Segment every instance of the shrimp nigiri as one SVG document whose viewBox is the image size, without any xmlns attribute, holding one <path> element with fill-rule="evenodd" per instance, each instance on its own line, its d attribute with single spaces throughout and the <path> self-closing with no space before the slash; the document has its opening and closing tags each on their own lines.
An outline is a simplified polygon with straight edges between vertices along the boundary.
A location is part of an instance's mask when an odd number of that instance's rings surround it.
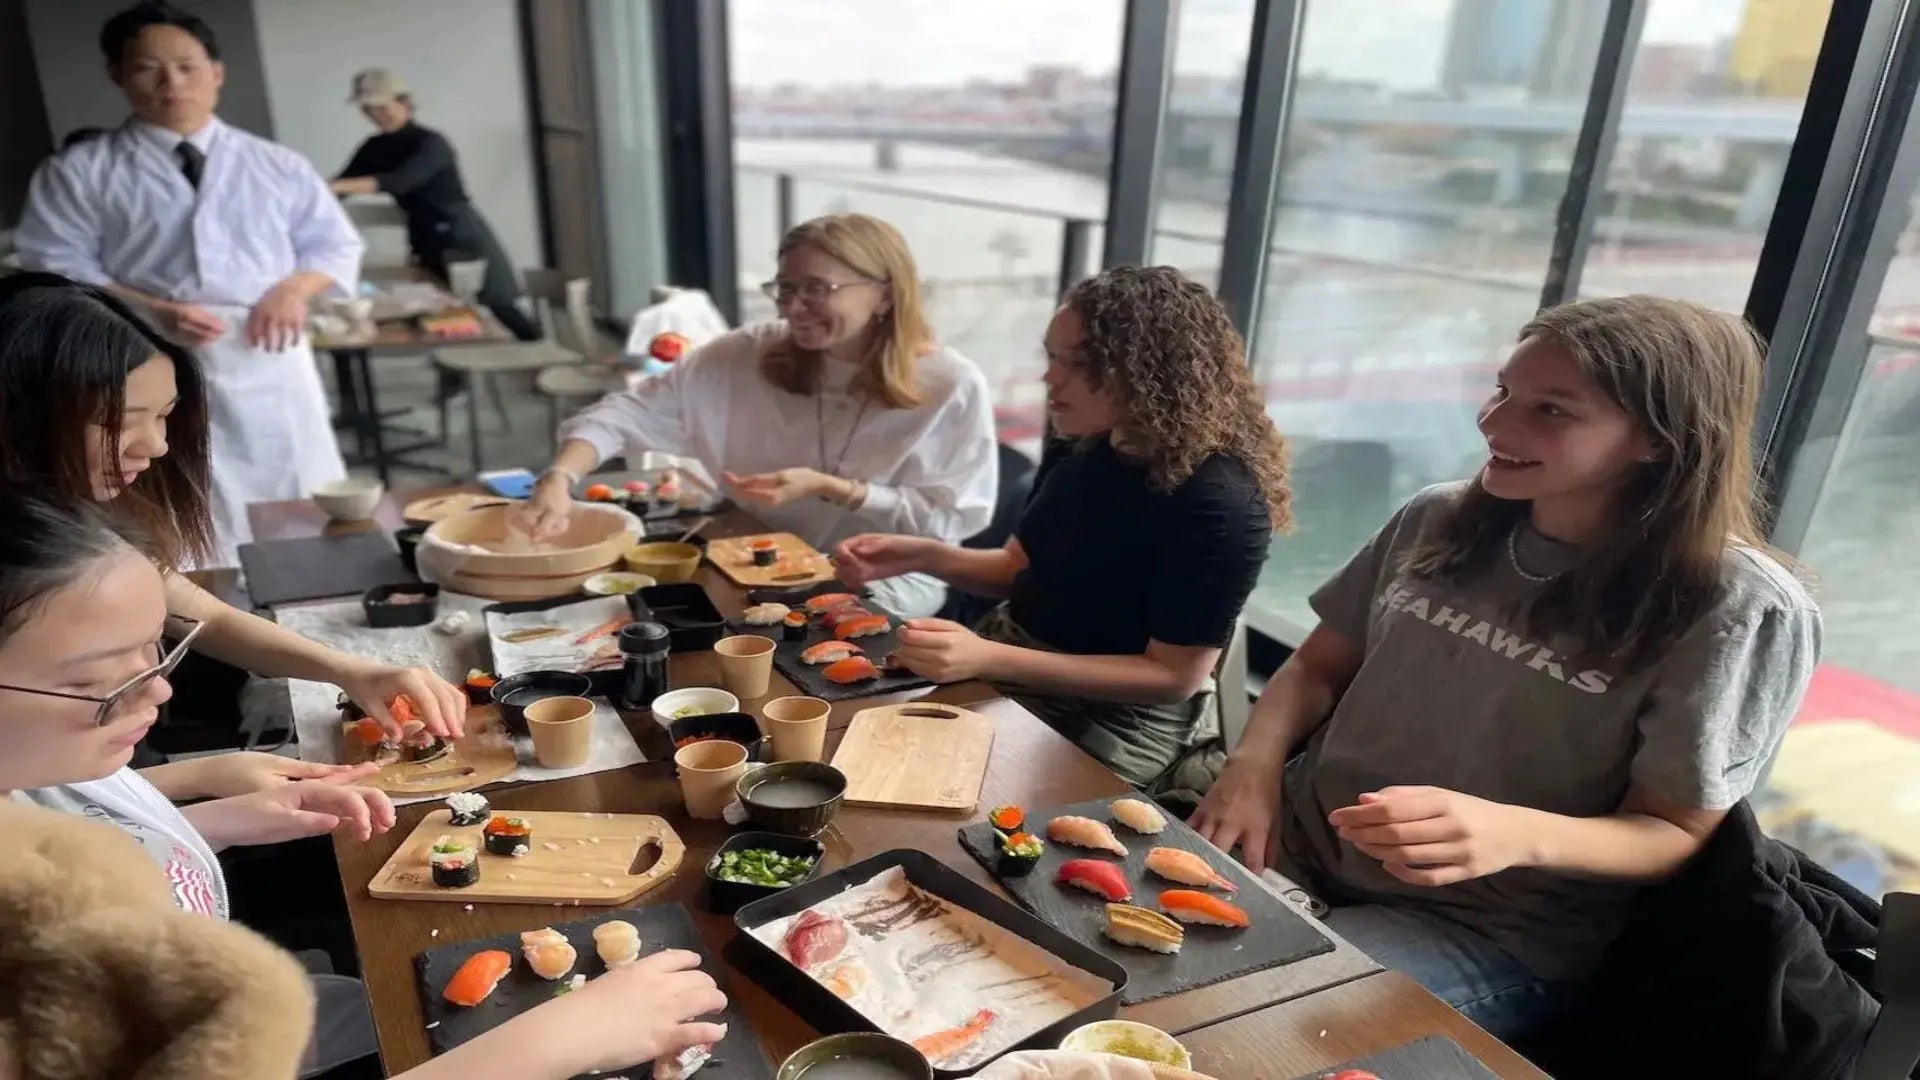
<svg viewBox="0 0 1920 1080">
<path fill-rule="evenodd" d="M 559 979 L 571 970 L 577 958 L 576 950 L 563 934 L 550 927 L 521 933 L 522 952 L 530 967 L 535 973 L 548 980 Z"/>
<path fill-rule="evenodd" d="M 1105 851 L 1124 858 L 1128 852 L 1109 827 L 1103 823 L 1089 818 L 1077 816 L 1054 817 L 1049 823 L 1047 829 L 1049 838 L 1057 842 L 1090 849 Z"/>
<path fill-rule="evenodd" d="M 1146 861 L 1146 868 L 1164 878 L 1183 884 L 1201 887 L 1216 887 L 1232 892 L 1238 887 L 1229 879 L 1220 874 L 1201 856 L 1187 850 L 1158 846 L 1149 851 Z"/>
<path fill-rule="evenodd" d="M 1243 909 L 1209 893 L 1193 890 L 1178 889 L 1162 891 L 1158 898 L 1159 908 L 1181 922 L 1240 928 L 1251 926 L 1250 916 Z"/>
</svg>

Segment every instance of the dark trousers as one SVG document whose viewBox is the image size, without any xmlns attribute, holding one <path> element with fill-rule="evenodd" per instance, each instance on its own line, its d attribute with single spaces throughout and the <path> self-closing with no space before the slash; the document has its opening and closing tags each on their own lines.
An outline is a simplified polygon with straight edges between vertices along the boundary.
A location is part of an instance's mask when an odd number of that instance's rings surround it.
<svg viewBox="0 0 1920 1080">
<path fill-rule="evenodd" d="M 423 265 L 441 279 L 446 280 L 448 263 L 477 257 L 486 261 L 486 274 L 478 298 L 517 339 L 524 341 L 538 340 L 542 336 L 539 327 L 516 303 L 520 294 L 510 258 L 478 211 L 470 203 L 459 206 L 447 220 L 436 222 L 418 231 L 412 239 L 415 253 Z"/>
</svg>

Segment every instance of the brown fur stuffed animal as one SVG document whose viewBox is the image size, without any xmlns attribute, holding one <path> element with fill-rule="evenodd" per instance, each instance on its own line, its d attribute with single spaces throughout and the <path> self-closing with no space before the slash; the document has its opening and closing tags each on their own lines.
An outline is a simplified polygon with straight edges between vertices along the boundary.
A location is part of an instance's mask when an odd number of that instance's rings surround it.
<svg viewBox="0 0 1920 1080">
<path fill-rule="evenodd" d="M 134 840 L 108 825 L 0 798 L 0 1080 L 279 1080 L 293 1077 L 312 1025 L 313 1001 L 307 977 L 292 958 L 248 929 L 175 908 L 163 873 Z"/>
</svg>

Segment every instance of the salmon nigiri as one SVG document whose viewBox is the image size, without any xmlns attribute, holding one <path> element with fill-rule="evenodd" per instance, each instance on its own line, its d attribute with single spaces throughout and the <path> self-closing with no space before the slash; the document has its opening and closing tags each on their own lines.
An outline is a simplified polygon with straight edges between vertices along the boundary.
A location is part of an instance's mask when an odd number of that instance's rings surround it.
<svg viewBox="0 0 1920 1080">
<path fill-rule="evenodd" d="M 1237 887 L 1232 881 L 1217 872 L 1205 858 L 1187 850 L 1167 847 L 1156 847 L 1149 851 L 1146 861 L 1146 869 L 1164 878 L 1191 886 L 1220 888 L 1229 891 L 1235 891 Z"/>
<path fill-rule="evenodd" d="M 843 640 L 886 633 L 892 625 L 888 617 L 880 615 L 866 615 L 841 621 L 834 626 L 833 633 L 837 639 Z"/>
<path fill-rule="evenodd" d="M 881 672 L 867 657 L 860 655 L 853 655 L 837 661 L 826 667 L 822 673 L 825 678 L 837 684 L 846 685 L 879 678 Z"/>
<path fill-rule="evenodd" d="M 809 646 L 800 653 L 801 662 L 811 665 L 830 664 L 864 652 L 860 646 L 848 642 L 828 640 Z"/>
<path fill-rule="evenodd" d="M 464 1007 L 473 1007 L 485 1000 L 511 969 L 512 961 L 510 954 L 501 950 L 487 950 L 472 955 L 456 972 L 443 989 L 443 998 L 452 1004 Z"/>
<path fill-rule="evenodd" d="M 1124 858 L 1128 851 L 1107 825 L 1094 819 L 1078 816 L 1062 816 L 1051 819 L 1047 827 L 1048 837 L 1057 842 L 1090 849 L 1105 851 Z"/>
<path fill-rule="evenodd" d="M 1239 928 L 1247 928 L 1251 923 L 1248 914 L 1241 908 L 1212 894 L 1195 890 L 1179 889 L 1160 892 L 1158 899 L 1159 907 L 1170 916 L 1182 922 Z"/>
<path fill-rule="evenodd" d="M 815 614 L 821 614 L 839 607 L 858 604 L 859 597 L 849 593 L 828 593 L 814 596 L 805 601 L 806 610 Z"/>
</svg>

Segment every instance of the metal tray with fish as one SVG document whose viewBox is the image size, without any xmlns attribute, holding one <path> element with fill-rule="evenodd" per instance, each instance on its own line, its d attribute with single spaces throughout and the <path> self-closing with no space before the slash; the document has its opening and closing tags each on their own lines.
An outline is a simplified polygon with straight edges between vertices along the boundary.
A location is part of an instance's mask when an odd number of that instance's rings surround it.
<svg viewBox="0 0 1920 1080">
<path fill-rule="evenodd" d="M 919 850 L 893 850 L 742 907 L 735 915 L 737 952 L 743 969 L 822 1032 L 878 1030 L 917 1044 L 935 1064 L 936 1077 L 964 1077 L 1008 1051 L 1054 1047 L 1074 1027 L 1116 1015 L 1127 969 L 1056 930 Z M 1014 974 L 1000 979 L 996 966 Z"/>
</svg>

